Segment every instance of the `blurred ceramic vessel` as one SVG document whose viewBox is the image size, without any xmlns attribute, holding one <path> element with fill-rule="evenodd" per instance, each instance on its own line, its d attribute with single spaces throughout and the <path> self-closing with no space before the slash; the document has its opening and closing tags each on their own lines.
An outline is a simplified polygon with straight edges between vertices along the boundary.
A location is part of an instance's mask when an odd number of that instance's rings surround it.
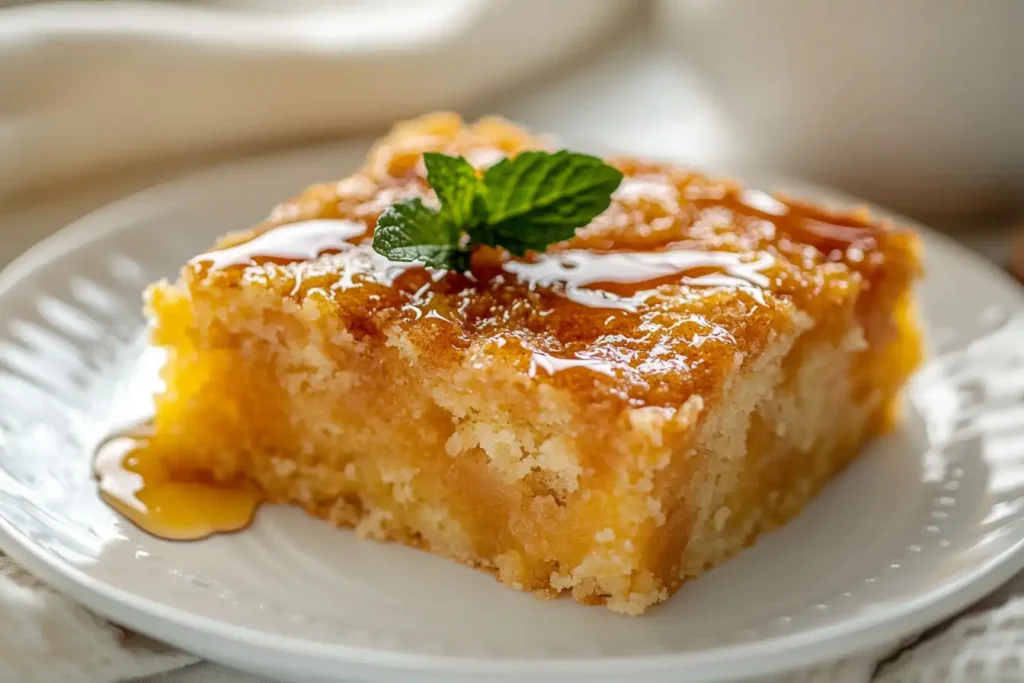
<svg viewBox="0 0 1024 683">
<path fill-rule="evenodd" d="M 658 22 L 704 88 L 741 158 L 831 184 L 918 216 L 955 218 L 1022 205 L 1024 194 L 1024 1 L 1004 0 L 660 0 Z"/>
</svg>

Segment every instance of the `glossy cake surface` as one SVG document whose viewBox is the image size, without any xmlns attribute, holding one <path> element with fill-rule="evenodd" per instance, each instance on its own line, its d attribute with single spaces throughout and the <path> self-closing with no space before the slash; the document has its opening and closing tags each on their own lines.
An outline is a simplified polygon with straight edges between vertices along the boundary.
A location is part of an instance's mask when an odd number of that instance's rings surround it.
<svg viewBox="0 0 1024 683">
<path fill-rule="evenodd" d="M 793 514 L 876 433 L 890 424 L 894 402 L 919 353 L 910 290 L 920 266 L 916 236 L 857 213 L 837 214 L 668 166 L 629 159 L 610 160 L 626 174 L 608 209 L 569 241 L 519 260 L 490 247 L 476 251 L 468 274 L 387 261 L 369 246 L 377 216 L 393 201 L 410 195 L 437 202 L 424 180 L 423 151 L 463 155 L 479 168 L 526 149 L 551 147 L 547 142 L 497 119 L 467 125 L 449 114 L 401 124 L 374 148 L 361 171 L 339 182 L 312 186 L 251 231 L 227 236 L 184 267 L 178 283 L 158 283 L 147 294 L 156 343 L 170 352 L 149 454 L 173 477 L 253 488 L 269 500 L 288 501 L 369 537 L 402 541 L 493 572 L 504 584 L 542 594 L 570 592 L 578 599 L 637 614 Z"/>
</svg>

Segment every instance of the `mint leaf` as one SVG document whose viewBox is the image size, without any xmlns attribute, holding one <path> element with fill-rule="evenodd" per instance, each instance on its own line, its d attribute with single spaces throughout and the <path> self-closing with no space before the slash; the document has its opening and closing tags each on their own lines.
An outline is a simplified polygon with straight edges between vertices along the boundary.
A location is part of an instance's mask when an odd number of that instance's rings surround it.
<svg viewBox="0 0 1024 683">
<path fill-rule="evenodd" d="M 459 245 L 460 233 L 442 219 L 438 212 L 424 205 L 420 197 L 398 201 L 383 212 L 377 222 L 372 244 L 373 249 L 390 260 L 404 262 L 419 261 L 430 267 L 445 268 L 452 266 L 461 266 L 466 262 L 464 250 Z"/>
<path fill-rule="evenodd" d="M 441 215 L 453 230 L 458 232 L 471 230 L 487 220 L 488 212 L 483 185 L 474 168 L 463 157 L 455 157 L 433 152 L 428 152 L 423 155 L 427 173 L 427 182 L 435 191 L 441 204 Z"/>
<path fill-rule="evenodd" d="M 459 269 L 469 267 L 469 246 L 482 245 L 501 247 L 520 257 L 528 251 L 542 251 L 552 244 L 571 238 L 577 228 L 587 224 L 610 205 L 611 196 L 622 180 L 622 173 L 596 157 L 564 151 L 553 153 L 530 151 L 502 161 L 488 169 L 482 179 L 465 159 L 432 152 L 424 153 L 428 182 L 441 202 L 440 212 L 429 208 L 419 198 L 400 201 L 389 208 L 378 218 L 373 244 L 375 251 L 394 261 L 420 261 L 431 267 Z"/>
<path fill-rule="evenodd" d="M 476 242 L 503 247 L 517 255 L 522 255 L 528 250 L 544 251 L 551 244 L 571 238 L 577 228 L 585 225 L 610 206 L 611 196 L 623 178 L 622 172 L 595 157 L 563 150 L 553 154 L 542 152 L 525 152 L 511 159 L 503 160 L 486 171 L 483 181 L 486 188 L 490 212 L 486 227 L 477 235 L 471 235 Z"/>
</svg>

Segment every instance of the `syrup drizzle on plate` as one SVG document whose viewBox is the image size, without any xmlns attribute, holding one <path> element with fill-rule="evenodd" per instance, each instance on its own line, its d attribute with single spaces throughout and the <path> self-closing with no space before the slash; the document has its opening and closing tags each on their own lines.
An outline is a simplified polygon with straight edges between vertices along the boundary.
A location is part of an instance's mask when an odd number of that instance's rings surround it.
<svg viewBox="0 0 1024 683">
<path fill-rule="evenodd" d="M 178 541 L 200 540 L 214 534 L 238 531 L 248 528 L 263 498 L 255 491 L 244 487 L 223 486 L 197 479 L 191 480 L 172 476 L 166 469 L 165 462 L 151 448 L 152 430 L 145 425 L 113 434 L 96 448 L 93 467 L 101 498 L 123 517 L 142 530 L 159 538 Z"/>
</svg>

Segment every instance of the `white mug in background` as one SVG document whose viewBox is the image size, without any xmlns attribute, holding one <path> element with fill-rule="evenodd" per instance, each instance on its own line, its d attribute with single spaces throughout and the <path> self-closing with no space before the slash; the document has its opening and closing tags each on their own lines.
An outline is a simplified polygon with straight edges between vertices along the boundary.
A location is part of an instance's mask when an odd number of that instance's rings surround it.
<svg viewBox="0 0 1024 683">
<path fill-rule="evenodd" d="M 1011 0 L 661 0 L 656 21 L 713 104 L 741 162 L 770 166 L 834 185 L 916 216 L 951 219 L 1022 206 L 1024 195 L 1024 1 Z"/>
</svg>

